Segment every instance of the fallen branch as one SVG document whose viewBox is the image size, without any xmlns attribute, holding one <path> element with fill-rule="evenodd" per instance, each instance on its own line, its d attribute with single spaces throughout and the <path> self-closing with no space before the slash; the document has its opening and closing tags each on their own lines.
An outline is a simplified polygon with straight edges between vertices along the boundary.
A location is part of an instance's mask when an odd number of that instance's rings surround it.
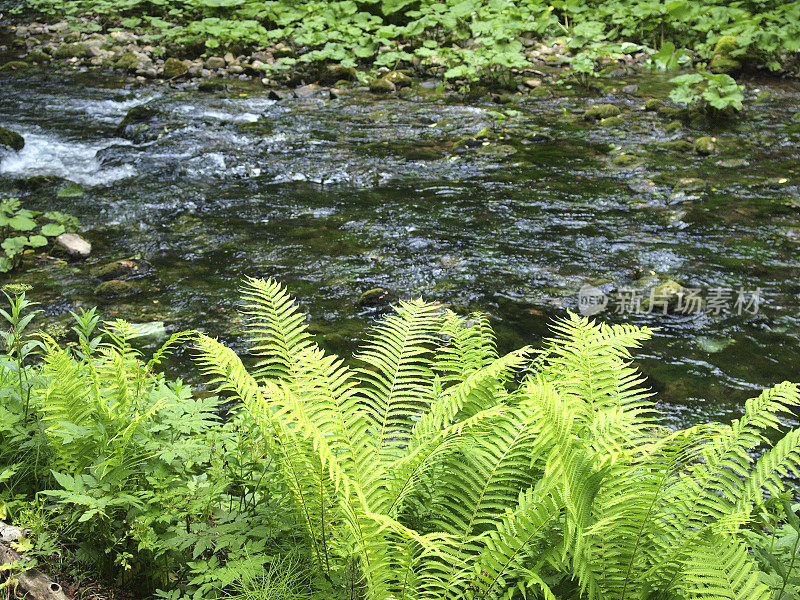
<svg viewBox="0 0 800 600">
<path fill-rule="evenodd" d="M 29 596 L 35 600 L 71 600 L 69 596 L 65 593 L 61 585 L 53 581 L 46 575 L 34 567 L 14 576 L 18 583 Z M 0 521 L 0 564 L 21 563 L 31 560 L 12 549 L 10 544 L 24 537 L 25 531 L 6 524 Z"/>
</svg>

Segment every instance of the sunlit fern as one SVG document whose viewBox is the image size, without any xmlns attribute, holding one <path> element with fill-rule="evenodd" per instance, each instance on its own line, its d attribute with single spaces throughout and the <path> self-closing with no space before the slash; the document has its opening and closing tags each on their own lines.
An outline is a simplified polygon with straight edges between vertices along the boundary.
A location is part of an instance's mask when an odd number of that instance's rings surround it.
<svg viewBox="0 0 800 600">
<path fill-rule="evenodd" d="M 361 588 L 369 600 L 490 598 L 509 597 L 516 589 L 530 597 L 552 598 L 555 583 L 589 599 L 718 597 L 761 600 L 768 590 L 755 579 L 755 567 L 740 530 L 763 495 L 783 489 L 782 475 L 795 472 L 800 464 L 800 434 L 792 431 L 759 459 L 754 458 L 768 430 L 780 427 L 779 416 L 798 404 L 798 386 L 786 382 L 748 402 L 744 417 L 731 425 L 709 424 L 675 432 L 661 426 L 640 374 L 630 365 L 630 351 L 652 334 L 646 329 L 598 324 L 571 314 L 553 324 L 556 337 L 539 356 L 529 347 L 499 358 L 487 319 L 479 314 L 465 319 L 422 301 L 405 302 L 377 324 L 352 368 L 318 348 L 307 331 L 304 317 L 283 287 L 273 281 L 248 280 L 242 289 L 261 366 L 251 375 L 233 352 L 211 337 L 199 336 L 201 370 L 224 391 L 238 398 L 258 423 L 294 499 L 297 515 L 306 530 L 311 559 L 329 580 L 357 563 Z"/>
</svg>

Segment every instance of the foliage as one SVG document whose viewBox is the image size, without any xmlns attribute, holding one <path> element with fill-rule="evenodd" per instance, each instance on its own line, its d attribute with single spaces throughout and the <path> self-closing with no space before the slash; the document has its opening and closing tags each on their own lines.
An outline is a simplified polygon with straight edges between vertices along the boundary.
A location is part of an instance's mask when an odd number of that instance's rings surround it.
<svg viewBox="0 0 800 600">
<path fill-rule="evenodd" d="M 603 46 L 617 47 L 626 43 L 662 49 L 656 62 L 664 58 L 664 47 L 686 48 L 705 58 L 710 58 L 717 40 L 727 35 L 737 39 L 736 55 L 777 70 L 800 49 L 800 2 L 741 2 L 732 4 L 721 0 L 656 2 L 651 0 L 460 0 L 238 0 L 117 0 L 28 0 L 24 8 L 71 19 L 76 28 L 101 27 L 83 17 L 96 16 L 104 29 L 137 28 L 151 40 L 209 51 L 268 47 L 280 41 L 292 48 L 278 63 L 278 67 L 318 61 L 396 67 L 421 61 L 422 67 L 439 68 L 447 78 L 479 78 L 499 68 L 524 67 L 530 63 L 521 39 L 562 36 L 569 47 L 580 56 L 585 70 L 586 62 L 613 50 L 602 50 Z"/>
<path fill-rule="evenodd" d="M 78 223 L 74 217 L 57 211 L 50 211 L 43 214 L 23 208 L 18 198 L 6 198 L 0 202 L 0 246 L 4 250 L 4 255 L 0 257 L 0 273 L 8 272 L 19 266 L 23 254 L 26 250 L 44 247 L 51 243 L 54 239 L 66 231 L 77 229 Z M 41 214 L 41 219 L 37 219 Z"/>
<path fill-rule="evenodd" d="M 733 78 L 726 74 L 713 74 L 703 71 L 673 77 L 670 81 L 677 86 L 670 93 L 670 98 L 676 102 L 704 109 L 710 109 L 720 112 L 732 110 L 738 111 L 742 109 L 743 93 L 744 87 L 737 84 Z"/>
<path fill-rule="evenodd" d="M 274 281 L 249 280 L 243 293 L 259 366 L 251 375 L 234 352 L 209 337 L 200 336 L 201 367 L 222 392 L 239 399 L 258 425 L 292 499 L 294 510 L 306 533 L 309 559 L 328 580 L 343 589 L 361 589 L 364 598 L 509 598 L 514 594 L 590 598 L 673 597 L 768 598 L 770 589 L 761 581 L 743 529 L 767 494 L 781 494 L 784 477 L 800 468 L 800 430 L 790 431 L 759 457 L 757 451 L 800 399 L 798 385 L 783 383 L 746 402 L 744 417 L 728 425 L 712 423 L 674 432 L 660 426 L 639 374 L 629 365 L 630 351 L 650 335 L 647 329 L 599 324 L 572 315 L 555 323 L 556 340 L 529 365 L 533 351 L 528 347 L 499 357 L 486 319 L 478 314 L 467 320 L 420 301 L 402 303 L 397 312 L 379 323 L 352 367 L 316 347 L 289 295 Z"/>
</svg>

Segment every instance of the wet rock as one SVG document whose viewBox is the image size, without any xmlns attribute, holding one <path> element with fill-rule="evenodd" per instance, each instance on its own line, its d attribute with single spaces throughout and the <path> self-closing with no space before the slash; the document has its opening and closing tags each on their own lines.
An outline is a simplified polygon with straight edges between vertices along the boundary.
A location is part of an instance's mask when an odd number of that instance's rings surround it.
<svg viewBox="0 0 800 600">
<path fill-rule="evenodd" d="M 646 101 L 644 106 L 645 110 L 654 112 L 659 110 L 660 108 L 665 106 L 664 102 L 659 99 L 652 98 Z"/>
<path fill-rule="evenodd" d="M 184 61 L 171 57 L 166 59 L 162 71 L 163 78 L 170 79 L 185 75 L 188 71 L 188 67 Z"/>
<path fill-rule="evenodd" d="M 83 187 L 78 184 L 74 182 L 67 182 L 57 191 L 56 196 L 59 198 L 75 198 L 82 197 L 85 193 Z"/>
<path fill-rule="evenodd" d="M 760 92 L 755 100 L 755 104 L 767 104 L 775 100 L 776 98 L 775 94 L 768 90 Z"/>
<path fill-rule="evenodd" d="M 76 43 L 65 43 L 58 47 L 53 54 L 53 58 L 59 59 L 76 58 L 83 58 L 87 56 L 87 48 L 85 44 L 78 42 Z"/>
<path fill-rule="evenodd" d="M 141 126 L 146 123 L 152 120 L 158 113 L 156 109 L 146 104 L 142 104 L 133 107 L 128 111 L 115 132 L 117 136 L 132 140 L 139 143 L 158 135 L 150 128 Z"/>
<path fill-rule="evenodd" d="M 620 126 L 624 124 L 624 120 L 621 117 L 615 116 L 609 117 L 604 118 L 599 121 L 599 125 L 603 127 L 616 127 Z"/>
<path fill-rule="evenodd" d="M 382 78 L 389 81 L 397 88 L 407 87 L 411 86 L 413 82 L 412 78 L 407 75 L 401 71 L 395 71 L 397 70 L 386 73 Z"/>
<path fill-rule="evenodd" d="M 44 52 L 40 50 L 33 50 L 26 55 L 26 59 L 29 63 L 38 64 L 49 62 L 50 56 Z"/>
<path fill-rule="evenodd" d="M 141 61 L 138 55 L 132 52 L 124 52 L 117 57 L 114 63 L 116 68 L 126 71 L 134 71 L 139 65 Z"/>
<path fill-rule="evenodd" d="M 726 168 L 740 168 L 748 166 L 750 163 L 746 160 L 742 158 L 737 158 L 733 159 L 721 160 L 716 162 L 717 165 Z"/>
<path fill-rule="evenodd" d="M 702 156 L 707 156 L 712 154 L 716 152 L 716 138 L 708 136 L 704 136 L 697 139 L 694 143 L 694 149 L 696 153 Z"/>
<path fill-rule="evenodd" d="M 621 110 L 617 106 L 610 104 L 604 104 L 602 105 L 594 106 L 585 111 L 583 115 L 583 119 L 589 121 L 593 121 L 617 116 L 621 114 Z"/>
<path fill-rule="evenodd" d="M 641 304 L 643 309 L 656 313 L 666 314 L 674 311 L 679 308 L 679 304 L 686 295 L 687 290 L 674 280 L 669 280 L 652 288 L 650 295 L 643 298 Z"/>
<path fill-rule="evenodd" d="M 682 122 L 676 120 L 669 123 L 666 128 L 666 132 L 671 133 L 678 131 L 680 131 L 683 127 L 683 126 Z"/>
<path fill-rule="evenodd" d="M 21 61 L 10 61 L 0 66 L 0 72 L 8 72 L 28 70 L 29 66 L 27 62 Z"/>
<path fill-rule="evenodd" d="M 659 147 L 665 150 L 677 152 L 684 152 L 688 153 L 693 151 L 695 147 L 692 143 L 686 140 L 673 140 L 666 142 L 662 143 Z"/>
<path fill-rule="evenodd" d="M 0 126 L 0 148 L 5 147 L 11 148 L 12 150 L 19 151 L 23 149 L 25 144 L 24 138 L 19 134 L 5 127 Z"/>
<path fill-rule="evenodd" d="M 121 280 L 142 277 L 148 274 L 152 271 L 152 266 L 149 262 L 139 259 L 123 259 L 95 267 L 92 271 L 92 275 L 97 278 L 105 281 L 112 280 Z"/>
<path fill-rule="evenodd" d="M 63 233 L 56 238 L 56 244 L 68 255 L 75 258 L 85 258 L 89 256 L 92 248 L 90 243 L 77 234 L 71 233 Z"/>
<path fill-rule="evenodd" d="M 209 93 L 213 93 L 220 92 L 225 90 L 225 83 L 218 81 L 203 81 L 198 84 L 198 90 L 202 92 Z"/>
<path fill-rule="evenodd" d="M 98 285 L 93 292 L 95 296 L 108 299 L 119 298 L 134 295 L 137 291 L 133 285 L 125 281 L 111 279 L 113 280 L 106 281 Z"/>
<path fill-rule="evenodd" d="M 289 92 L 281 90 L 270 90 L 267 95 L 267 99 L 278 101 L 285 100 L 292 97 L 292 94 Z"/>
<path fill-rule="evenodd" d="M 621 91 L 626 94 L 633 95 L 637 94 L 639 89 L 639 86 L 635 84 L 629 84 L 631 85 L 626 85 L 621 88 Z"/>
<path fill-rule="evenodd" d="M 621 167 L 630 167 L 638 165 L 640 162 L 639 158 L 633 155 L 627 154 L 622 154 L 613 158 L 611 161 L 613 165 Z"/>
<path fill-rule="evenodd" d="M 357 80 L 357 76 L 356 69 L 351 67 L 346 67 L 339 64 L 328 64 L 325 68 L 321 75 L 322 80 L 327 83 L 336 83 L 340 81 L 353 81 Z"/>
<path fill-rule="evenodd" d="M 299 99 L 308 99 L 325 95 L 329 95 L 328 90 L 316 84 L 309 84 L 296 88 L 293 93 L 295 97 Z"/>
<path fill-rule="evenodd" d="M 680 117 L 683 113 L 682 109 L 675 107 L 666 106 L 662 106 L 657 109 L 657 114 L 661 117 L 673 119 Z"/>
<path fill-rule="evenodd" d="M 224 59 L 225 58 L 213 56 L 208 58 L 205 62 L 205 68 L 212 70 L 225 68 L 227 64 Z"/>
<path fill-rule="evenodd" d="M 382 77 L 377 79 L 373 79 L 369 84 L 369 90 L 375 93 L 390 93 L 395 91 L 396 87 L 394 83 L 384 77 Z"/>
<path fill-rule="evenodd" d="M 703 351 L 709 353 L 717 353 L 721 352 L 730 346 L 734 344 L 734 340 L 727 338 L 722 339 L 718 338 L 702 337 L 695 338 L 696 345 Z"/>
<path fill-rule="evenodd" d="M 384 288 L 377 287 L 362 293 L 356 305 L 360 308 L 371 308 L 373 309 L 385 307 L 398 300 L 396 296 Z"/>
<path fill-rule="evenodd" d="M 708 183 L 706 181 L 696 178 L 680 178 L 673 188 L 677 191 L 686 192 L 690 193 L 704 191 L 708 187 Z"/>
<path fill-rule="evenodd" d="M 96 44 L 88 44 L 86 48 L 86 56 L 89 58 L 99 58 L 104 56 L 105 52 L 100 48 L 99 44 L 95 43 Z"/>
<path fill-rule="evenodd" d="M 792 121 L 796 123 L 800 123 L 800 112 L 796 112 L 792 117 Z"/>
</svg>

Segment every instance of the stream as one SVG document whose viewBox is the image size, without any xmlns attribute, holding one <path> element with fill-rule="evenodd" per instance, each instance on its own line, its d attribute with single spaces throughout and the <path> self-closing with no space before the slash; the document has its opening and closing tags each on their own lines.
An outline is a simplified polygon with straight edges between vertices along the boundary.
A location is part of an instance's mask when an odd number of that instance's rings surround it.
<svg viewBox="0 0 800 600">
<path fill-rule="evenodd" d="M 169 332 L 196 327 L 243 351 L 236 288 L 243 277 L 273 277 L 285 283 L 311 317 L 312 329 L 327 349 L 347 354 L 381 311 L 357 304 L 362 293 L 380 286 L 402 298 L 424 297 L 462 311 L 485 311 L 491 316 L 502 350 L 541 342 L 550 319 L 579 309 L 579 291 L 588 284 L 609 303 L 594 318 L 659 328 L 634 356 L 670 422 L 682 425 L 739 415 L 744 400 L 782 379 L 798 381 L 800 358 L 800 124 L 791 119 L 800 107 L 800 83 L 747 80 L 749 95 L 760 97 L 735 120 L 714 126 L 669 126 L 671 120 L 643 108 L 646 99 L 667 97 L 669 74 L 643 73 L 613 85 L 639 85 L 635 94 L 609 89 L 602 94 L 554 86 L 514 104 L 456 100 L 423 83 L 401 98 L 348 89 L 340 94 L 273 100 L 259 87 L 241 81 L 211 95 L 183 85 L 138 87 L 102 74 L 34 71 L 0 75 L 0 123 L 24 135 L 23 151 L 0 153 L 0 197 L 19 197 L 28 209 L 65 211 L 77 216 L 94 252 L 85 262 L 40 260 L 3 279 L 33 285 L 30 293 L 51 320 L 63 320 L 71 309 L 99 305 L 102 316 L 139 322 L 164 321 Z M 626 311 L 625 289 L 647 298 L 656 285 L 673 280 L 705 297 L 705 309 L 664 315 L 660 305 Z M 125 257 L 145 260 L 151 266 L 130 281 L 137 293 L 121 299 L 96 298 L 96 267 Z M 118 138 L 117 127 L 129 108 L 145 102 L 159 111 L 137 140 Z M 622 108 L 622 124 L 606 128 L 580 118 L 587 107 L 608 102 Z M 664 143 L 714 135 L 719 152 L 705 157 Z M 170 370 L 195 382 L 188 349 L 183 351 Z M 84 193 L 58 197 L 67 180 L 79 184 Z"/>
</svg>

